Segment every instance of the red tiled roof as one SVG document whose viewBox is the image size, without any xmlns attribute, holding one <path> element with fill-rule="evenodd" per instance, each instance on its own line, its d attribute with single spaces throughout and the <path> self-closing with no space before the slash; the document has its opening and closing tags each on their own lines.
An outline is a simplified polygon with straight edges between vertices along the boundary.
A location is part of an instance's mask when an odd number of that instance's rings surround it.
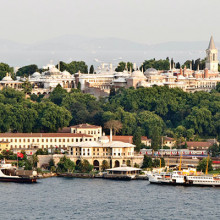
<svg viewBox="0 0 220 220">
<path fill-rule="evenodd" d="M 132 144 L 133 140 L 133 136 L 112 136 L 112 141 L 120 141 L 125 143 L 129 143 Z M 110 140 L 110 136 L 106 136 L 109 138 Z"/>
<path fill-rule="evenodd" d="M 142 136 L 141 139 L 143 141 L 151 140 L 152 139 L 148 139 L 147 136 Z"/>
<path fill-rule="evenodd" d="M 72 128 L 81 128 L 86 129 L 97 128 L 101 128 L 101 126 L 86 124 L 78 124 L 80 125 L 69 126 Z"/>
<path fill-rule="evenodd" d="M 174 141 L 174 138 L 168 137 L 163 137 L 163 140 L 166 141 Z"/>
<path fill-rule="evenodd" d="M 192 148 L 190 147 L 197 147 L 195 148 L 202 147 L 209 147 L 213 145 L 213 143 L 207 142 L 186 142 L 188 147 Z M 183 144 L 185 144 L 184 142 Z"/>
<path fill-rule="evenodd" d="M 0 133 L 0 138 L 5 138 L 22 137 L 28 137 L 26 138 L 31 137 L 29 138 L 38 137 L 59 137 L 57 138 L 62 137 L 93 137 L 93 136 L 85 134 L 81 134 L 67 133 Z"/>
</svg>

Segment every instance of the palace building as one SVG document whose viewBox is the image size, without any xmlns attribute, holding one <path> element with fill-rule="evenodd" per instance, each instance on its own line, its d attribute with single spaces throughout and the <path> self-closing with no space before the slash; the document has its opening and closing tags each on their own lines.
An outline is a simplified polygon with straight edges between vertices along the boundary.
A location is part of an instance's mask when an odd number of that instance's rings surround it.
<svg viewBox="0 0 220 220">
<path fill-rule="evenodd" d="M 85 159 L 89 161 L 89 163 L 93 165 L 95 169 L 99 170 L 100 171 L 104 160 L 111 168 L 114 167 L 119 167 L 123 164 L 125 164 L 129 166 L 134 166 L 136 162 L 136 164 L 141 165 L 143 161 L 143 156 L 141 155 L 136 155 L 134 150 L 135 146 L 135 145 L 129 143 L 125 143 L 120 141 L 111 141 L 111 137 L 110 139 L 106 136 L 102 136 L 96 141 L 86 141 L 79 143 L 73 143 L 73 144 L 69 146 L 69 156 L 71 160 L 75 162 L 75 164 L 79 164 L 81 160 Z"/>
</svg>

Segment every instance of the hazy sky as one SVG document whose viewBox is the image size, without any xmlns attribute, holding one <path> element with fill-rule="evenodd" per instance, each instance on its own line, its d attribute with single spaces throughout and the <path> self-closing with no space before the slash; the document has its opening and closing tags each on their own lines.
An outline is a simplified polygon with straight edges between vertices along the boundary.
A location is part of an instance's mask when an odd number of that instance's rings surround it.
<svg viewBox="0 0 220 220">
<path fill-rule="evenodd" d="M 0 24 L 1 34 L 0 38 L 29 43 L 48 39 L 64 35 L 79 35 L 97 37 L 113 37 L 125 39 L 148 44 L 170 41 L 206 41 L 210 38 L 210 34 L 214 36 L 215 41 L 220 41 L 220 29 L 219 27 L 220 15 L 219 11 L 220 7 L 220 0 L 0 0 Z"/>
</svg>

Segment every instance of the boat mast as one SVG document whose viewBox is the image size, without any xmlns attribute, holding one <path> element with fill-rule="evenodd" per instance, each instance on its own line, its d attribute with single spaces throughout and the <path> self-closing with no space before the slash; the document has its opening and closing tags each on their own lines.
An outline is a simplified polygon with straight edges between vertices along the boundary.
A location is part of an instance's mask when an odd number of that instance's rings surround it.
<svg viewBox="0 0 220 220">
<path fill-rule="evenodd" d="M 209 155 L 208 153 L 207 160 L 206 169 L 206 173 L 205 173 L 207 176 L 208 172 L 209 160 Z"/>
<path fill-rule="evenodd" d="M 180 160 L 179 171 L 181 171 L 181 167 L 182 159 L 182 153 L 181 151 Z"/>
</svg>

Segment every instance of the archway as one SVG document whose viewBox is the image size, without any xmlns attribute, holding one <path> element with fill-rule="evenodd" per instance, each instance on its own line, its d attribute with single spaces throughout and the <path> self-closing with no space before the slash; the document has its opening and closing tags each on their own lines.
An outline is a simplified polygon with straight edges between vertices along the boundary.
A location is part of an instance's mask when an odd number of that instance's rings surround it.
<svg viewBox="0 0 220 220">
<path fill-rule="evenodd" d="M 115 162 L 115 167 L 120 167 L 120 163 L 117 159 Z"/>
<path fill-rule="evenodd" d="M 98 160 L 94 160 L 93 164 L 94 168 L 94 169 L 99 170 L 99 161 Z"/>
<path fill-rule="evenodd" d="M 129 160 L 127 160 L 126 164 L 127 166 L 131 166 L 131 161 Z"/>
<path fill-rule="evenodd" d="M 80 165 L 78 164 L 82 161 L 78 160 L 76 161 L 76 165 Z"/>
</svg>

